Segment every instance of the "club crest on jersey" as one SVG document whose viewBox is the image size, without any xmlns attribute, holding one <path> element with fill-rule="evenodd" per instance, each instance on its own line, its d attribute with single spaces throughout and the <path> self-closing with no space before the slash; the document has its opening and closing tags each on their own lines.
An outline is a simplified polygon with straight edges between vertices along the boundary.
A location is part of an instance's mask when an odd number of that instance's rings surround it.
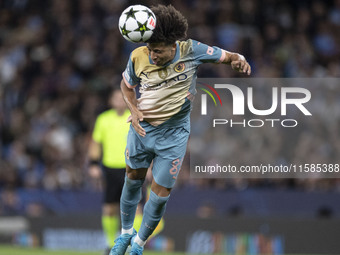
<svg viewBox="0 0 340 255">
<path fill-rule="evenodd" d="M 168 75 L 168 73 L 166 69 L 167 68 L 163 68 L 163 69 L 158 70 L 158 74 L 161 79 L 165 79 Z"/>
<path fill-rule="evenodd" d="M 182 63 L 178 63 L 174 68 L 175 72 L 179 72 L 177 73 L 182 72 L 185 70 L 185 63 L 181 62 Z"/>
</svg>

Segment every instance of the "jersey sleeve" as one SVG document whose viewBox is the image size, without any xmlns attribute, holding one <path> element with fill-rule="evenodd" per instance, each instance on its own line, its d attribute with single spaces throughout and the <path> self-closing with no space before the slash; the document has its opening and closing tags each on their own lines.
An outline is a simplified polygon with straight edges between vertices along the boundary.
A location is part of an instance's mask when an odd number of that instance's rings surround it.
<svg viewBox="0 0 340 255">
<path fill-rule="evenodd" d="M 94 128 L 92 135 L 93 140 L 98 143 L 102 143 L 103 138 L 103 134 L 102 129 L 103 129 L 102 122 L 100 116 L 101 115 L 99 115 L 96 120 Z"/>
<path fill-rule="evenodd" d="M 193 52 L 195 60 L 199 62 L 199 64 L 206 63 L 220 63 L 224 60 L 225 56 L 225 51 L 218 47 L 214 46 L 209 46 L 200 42 L 193 40 L 192 39 L 193 45 Z"/>
<path fill-rule="evenodd" d="M 134 88 L 139 84 L 140 80 L 137 76 L 134 69 L 134 63 L 133 63 L 131 55 L 130 55 L 128 63 L 126 68 L 122 75 L 124 80 L 126 84 L 129 88 Z"/>
</svg>

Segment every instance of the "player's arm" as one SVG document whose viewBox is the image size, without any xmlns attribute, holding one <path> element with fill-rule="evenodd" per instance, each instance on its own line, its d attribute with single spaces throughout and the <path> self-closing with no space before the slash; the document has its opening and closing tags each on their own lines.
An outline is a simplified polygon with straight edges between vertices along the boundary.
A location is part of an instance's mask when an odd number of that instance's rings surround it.
<svg viewBox="0 0 340 255">
<path fill-rule="evenodd" d="M 89 157 L 90 161 L 93 161 L 93 163 L 98 162 L 100 161 L 101 155 L 101 144 L 97 142 L 92 139 L 91 140 L 89 148 Z"/>
<path fill-rule="evenodd" d="M 233 69 L 246 74 L 250 75 L 251 71 L 251 68 L 249 64 L 243 56 L 237 53 L 227 51 L 215 46 L 212 47 L 197 41 L 192 40 L 193 44 L 193 53 L 195 58 L 198 62 L 198 64 L 207 63 L 219 63 L 230 64 Z"/>
<path fill-rule="evenodd" d="M 101 144 L 91 139 L 88 153 L 89 161 L 89 172 L 90 176 L 94 178 L 98 178 L 101 176 L 100 161 L 102 152 L 102 148 Z"/>
<path fill-rule="evenodd" d="M 222 61 L 222 63 L 226 64 L 230 64 L 233 70 L 239 71 L 239 72 L 248 74 L 249 76 L 251 73 L 251 68 L 249 64 L 246 60 L 245 57 L 237 53 L 230 52 L 225 50 L 223 50 L 224 52 L 224 58 Z"/>
<path fill-rule="evenodd" d="M 132 123 L 132 125 L 138 134 L 144 137 L 146 134 L 145 130 L 144 130 L 138 122 L 143 121 L 143 116 L 142 112 L 138 110 L 137 106 L 137 102 L 136 95 L 134 88 L 129 88 L 125 82 L 122 78 L 121 84 L 121 88 L 123 95 L 125 101 L 131 113 L 131 115 L 128 120 L 128 121 Z"/>
</svg>

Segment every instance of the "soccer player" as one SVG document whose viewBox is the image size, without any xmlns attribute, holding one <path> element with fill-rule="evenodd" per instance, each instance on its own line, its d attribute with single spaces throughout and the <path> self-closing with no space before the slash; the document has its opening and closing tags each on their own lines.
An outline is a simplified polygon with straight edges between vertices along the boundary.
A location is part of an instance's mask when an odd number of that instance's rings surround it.
<svg viewBox="0 0 340 255">
<path fill-rule="evenodd" d="M 115 89 L 110 93 L 109 100 L 110 109 L 102 113 L 97 117 L 92 135 L 92 139 L 89 148 L 89 156 L 90 162 L 89 171 L 92 176 L 97 177 L 103 174 L 104 188 L 104 192 L 102 212 L 102 226 L 108 247 L 112 247 L 117 233 L 119 229 L 119 204 L 121 193 L 124 183 L 125 171 L 126 167 L 124 154 L 126 146 L 127 137 L 130 125 L 126 121 L 130 115 L 130 113 L 126 106 L 122 93 L 120 89 Z M 142 221 L 142 212 L 138 212 L 134 224 L 134 229 L 139 229 Z M 159 226 L 152 235 L 154 236 L 162 231 L 162 226 Z M 104 254 L 109 255 L 111 248 L 107 248 Z M 138 207 L 142 209 L 142 204 Z"/>
<path fill-rule="evenodd" d="M 120 221 L 119 220 L 119 203 L 122 189 L 124 184 L 125 170 L 126 167 L 124 155 L 129 128 L 129 124 L 125 122 L 130 113 L 126 106 L 120 89 L 114 89 L 110 95 L 109 100 L 110 109 L 102 113 L 97 117 L 92 135 L 92 139 L 90 143 L 89 152 L 90 165 L 89 169 L 91 176 L 100 176 L 103 172 L 104 190 L 104 194 L 102 212 L 102 225 L 108 247 L 112 247 L 117 233 L 119 230 Z M 109 254 L 110 248 L 108 250 L 105 254 Z"/>
<path fill-rule="evenodd" d="M 217 47 L 211 47 L 194 40 L 179 41 L 185 38 L 188 26 L 185 17 L 172 6 L 159 5 L 151 9 L 157 17 L 156 27 L 152 36 L 145 46 L 137 48 L 131 53 L 121 84 L 121 88 L 126 102 L 131 113 L 130 119 L 131 123 L 125 155 L 127 165 L 125 181 L 120 202 L 121 212 L 122 232 L 111 251 L 110 255 L 120 255 L 124 254 L 129 244 L 133 245 L 129 254 L 143 254 L 144 246 L 147 240 L 158 224 L 165 211 L 167 201 L 178 176 L 185 153 L 190 130 L 190 121 L 189 117 L 193 98 L 196 92 L 195 83 L 198 65 L 209 62 L 228 64 L 235 70 L 250 75 L 251 67 L 242 55 L 224 50 Z M 138 233 L 132 228 L 137 205 L 141 197 L 141 190 L 147 170 L 153 159 L 153 165 L 152 170 L 153 180 L 149 199 L 144 207 L 142 223 Z M 140 97 L 136 100 L 135 87 L 139 84 Z"/>
</svg>

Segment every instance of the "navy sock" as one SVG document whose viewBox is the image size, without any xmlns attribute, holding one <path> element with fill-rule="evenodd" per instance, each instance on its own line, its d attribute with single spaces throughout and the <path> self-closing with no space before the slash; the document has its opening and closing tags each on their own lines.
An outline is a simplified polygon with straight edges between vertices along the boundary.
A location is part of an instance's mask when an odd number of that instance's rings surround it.
<svg viewBox="0 0 340 255">
<path fill-rule="evenodd" d="M 137 206 L 141 199 L 142 195 L 142 189 L 141 189 L 144 182 L 144 179 L 140 180 L 135 180 L 129 179 L 126 175 L 125 180 L 125 181 L 122 192 L 120 203 L 122 228 L 127 230 L 132 228 L 136 212 Z"/>
</svg>

